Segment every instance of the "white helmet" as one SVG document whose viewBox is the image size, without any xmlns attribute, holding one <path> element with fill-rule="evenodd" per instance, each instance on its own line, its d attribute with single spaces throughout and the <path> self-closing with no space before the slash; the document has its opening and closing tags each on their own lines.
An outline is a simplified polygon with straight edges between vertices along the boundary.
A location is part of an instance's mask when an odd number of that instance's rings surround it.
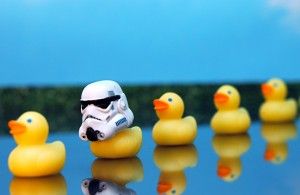
<svg viewBox="0 0 300 195">
<path fill-rule="evenodd" d="M 134 116 L 128 105 L 127 99 L 121 88 L 115 81 L 107 80 L 94 82 L 88 85 L 83 89 L 81 97 L 81 104 L 82 122 L 81 126 L 79 130 L 79 137 L 83 140 L 97 141 L 98 140 L 104 140 L 114 135 L 117 131 L 130 126 L 132 124 Z"/>
</svg>

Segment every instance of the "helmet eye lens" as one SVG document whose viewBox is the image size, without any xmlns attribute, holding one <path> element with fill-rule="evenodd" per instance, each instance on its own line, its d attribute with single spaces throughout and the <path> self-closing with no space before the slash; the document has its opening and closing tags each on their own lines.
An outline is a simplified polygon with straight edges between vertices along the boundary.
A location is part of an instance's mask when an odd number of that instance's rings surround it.
<svg viewBox="0 0 300 195">
<path fill-rule="evenodd" d="M 120 99 L 120 95 L 114 95 L 116 96 L 111 96 L 103 99 L 93 100 L 81 101 L 82 110 L 84 110 L 88 105 L 92 104 L 99 108 L 104 109 L 108 108 L 112 101 L 116 101 L 116 100 Z"/>
<path fill-rule="evenodd" d="M 94 104 L 96 106 L 100 108 L 105 109 L 110 105 L 111 101 L 110 101 L 106 99 L 104 100 L 96 100 Z"/>
<path fill-rule="evenodd" d="M 89 104 L 87 102 L 83 101 L 81 101 L 81 107 L 83 111 Z"/>
</svg>

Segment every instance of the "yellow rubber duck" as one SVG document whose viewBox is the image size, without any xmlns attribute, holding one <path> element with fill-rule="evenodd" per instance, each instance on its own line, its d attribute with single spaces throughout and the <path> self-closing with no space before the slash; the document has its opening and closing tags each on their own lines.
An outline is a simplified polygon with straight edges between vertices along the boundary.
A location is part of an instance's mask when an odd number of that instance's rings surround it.
<svg viewBox="0 0 300 195">
<path fill-rule="evenodd" d="M 264 97 L 266 101 L 260 106 L 259 113 L 261 120 L 265 122 L 286 122 L 293 121 L 295 118 L 297 114 L 297 104 L 296 100 L 291 98 L 287 99 L 286 100 L 287 92 L 287 87 L 283 80 L 276 78 L 272 78 L 274 79 L 270 79 L 267 83 L 263 84 L 262 83 L 261 89 Z"/>
<path fill-rule="evenodd" d="M 16 121 L 14 120 L 9 121 L 8 125 L 10 129 L 10 132 L 17 143 L 17 147 L 10 153 L 8 160 L 8 164 L 9 168 L 13 175 L 23 177 L 36 177 L 43 176 L 52 175 L 56 174 L 60 172 L 64 165 L 66 153 L 64 144 L 60 141 L 56 141 L 52 143 L 46 144 L 49 129 L 47 121 L 44 116 L 37 112 L 29 111 L 21 115 Z"/>
<path fill-rule="evenodd" d="M 239 178 L 242 171 L 242 164 L 240 158 L 245 152 L 247 152 L 250 146 L 251 142 L 250 138 L 248 134 L 241 134 L 237 135 L 216 135 L 214 136 L 212 141 L 213 147 L 215 151 L 220 158 L 218 161 L 217 170 L 217 174 L 223 181 L 230 182 L 234 181 L 238 178 Z"/>
<path fill-rule="evenodd" d="M 267 143 L 266 148 L 264 155 L 265 160 L 270 162 L 273 164 L 281 164 L 286 161 L 288 154 L 288 147 L 287 142 L 292 139 L 296 137 L 297 133 L 297 128 L 295 124 L 293 123 L 281 123 L 283 124 L 275 123 L 277 124 L 271 123 L 263 123 L 261 128 L 261 132 L 262 136 Z"/>
<path fill-rule="evenodd" d="M 99 158 L 94 161 L 91 168 L 92 170 L 92 175 L 93 179 L 85 179 L 82 183 L 81 187 L 83 192 L 87 192 L 84 194 L 93 194 L 90 189 L 93 189 L 92 184 L 97 188 L 103 186 L 102 193 L 107 194 L 136 194 L 134 191 L 126 187 L 127 184 L 134 181 L 141 181 L 144 175 L 143 166 L 139 158 L 135 157 L 130 158 L 118 159 L 101 159 Z"/>
<path fill-rule="evenodd" d="M 48 195 L 52 194 L 59 195 L 66 195 L 67 193 L 67 187 L 66 182 L 63 176 L 59 174 L 57 175 L 34 178 L 14 177 L 11 182 L 10 185 L 10 194 L 13 195 L 28 195 L 26 194 L 35 195 L 48 194 Z"/>
<path fill-rule="evenodd" d="M 215 133 L 220 134 L 230 134 L 245 133 L 250 126 L 251 120 L 247 110 L 244 108 L 239 108 L 240 102 L 240 97 L 239 93 L 233 86 L 227 85 L 222 85 L 217 91 L 214 95 L 214 103 L 218 111 L 216 112 L 211 120 L 211 126 Z"/>
<path fill-rule="evenodd" d="M 196 166 L 198 161 L 198 153 L 196 148 L 192 145 L 186 145 L 184 146 L 157 146 L 154 151 L 154 161 L 156 165 L 160 170 L 160 174 L 159 181 L 157 187 L 157 192 L 160 194 L 180 195 L 186 190 L 187 180 L 184 171 L 186 168 L 191 167 L 191 168 Z"/>
<path fill-rule="evenodd" d="M 193 143 L 194 139 L 196 138 L 197 132 L 197 125 L 196 121 L 194 117 L 190 116 L 183 118 L 182 117 L 184 110 L 184 105 L 183 101 L 180 96 L 171 92 L 169 92 L 162 95 L 159 99 L 155 99 L 153 102 L 155 111 L 157 115 L 160 120 L 153 126 L 152 136 L 157 145 L 184 145 Z"/>
<path fill-rule="evenodd" d="M 90 148 L 93 154 L 97 157 L 114 159 L 119 158 L 126 158 L 133 157 L 139 152 L 142 142 L 142 132 L 140 128 L 136 126 L 135 127 L 123 129 L 118 132 L 112 137 L 106 140 L 100 141 L 91 142 L 90 144 Z"/>
</svg>

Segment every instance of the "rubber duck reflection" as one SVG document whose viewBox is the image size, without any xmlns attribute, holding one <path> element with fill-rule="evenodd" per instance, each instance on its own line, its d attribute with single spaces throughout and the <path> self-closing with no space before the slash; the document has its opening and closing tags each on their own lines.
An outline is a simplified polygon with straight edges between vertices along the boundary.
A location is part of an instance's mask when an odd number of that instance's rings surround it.
<svg viewBox="0 0 300 195">
<path fill-rule="evenodd" d="M 186 179 L 184 171 L 187 167 L 196 167 L 198 160 L 198 154 L 197 150 L 194 145 L 188 145 L 186 146 L 157 146 L 154 151 L 154 161 L 156 165 L 160 170 L 160 175 L 158 184 L 157 189 L 158 194 L 173 194 L 171 195 L 181 194 L 185 191 L 186 185 Z"/>
<path fill-rule="evenodd" d="M 135 157 L 134 158 L 118 159 L 101 159 L 99 158 L 94 161 L 91 167 L 92 173 L 92 178 L 86 179 L 82 181 L 81 186 L 82 191 L 84 195 L 94 195 L 98 194 L 109 195 L 120 195 L 118 194 L 127 195 L 131 195 L 136 194 L 135 191 L 126 187 L 126 184 L 133 181 L 139 181 L 143 179 L 143 167 L 141 162 L 139 158 Z"/>
<path fill-rule="evenodd" d="M 62 195 L 66 195 L 67 193 L 67 187 L 66 182 L 64 176 L 60 175 L 41 177 L 28 178 L 22 177 L 14 177 L 11 182 L 10 185 L 10 194 L 13 195 L 25 195 L 29 194 L 32 195 L 49 194 Z"/>
<path fill-rule="evenodd" d="M 295 124 L 293 123 L 286 123 L 278 124 L 280 123 L 275 124 L 269 123 L 263 123 L 261 128 L 261 132 L 263 139 L 267 142 L 266 149 L 264 155 L 265 160 L 269 161 L 273 164 L 280 164 L 284 162 L 287 158 L 288 154 L 288 147 L 287 142 L 292 139 L 296 137 L 297 133 L 297 128 Z"/>
<path fill-rule="evenodd" d="M 216 135 L 213 137 L 212 144 L 215 151 L 219 157 L 217 168 L 217 174 L 223 181 L 230 182 L 234 181 L 240 177 L 242 170 L 242 163 L 240 159 L 241 156 L 246 152 L 247 152 L 251 144 L 250 136 L 247 134 L 240 134 L 238 135 Z"/>
</svg>

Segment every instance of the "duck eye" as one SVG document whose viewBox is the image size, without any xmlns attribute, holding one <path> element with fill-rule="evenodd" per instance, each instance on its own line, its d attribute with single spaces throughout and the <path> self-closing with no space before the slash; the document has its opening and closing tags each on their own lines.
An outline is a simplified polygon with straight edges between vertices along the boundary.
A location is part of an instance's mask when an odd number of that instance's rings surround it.
<svg viewBox="0 0 300 195">
<path fill-rule="evenodd" d="M 234 178 L 234 174 L 233 174 L 229 177 Z"/>
<path fill-rule="evenodd" d="M 278 84 L 276 83 L 273 84 L 274 87 L 278 87 Z"/>
<path fill-rule="evenodd" d="M 172 194 L 175 194 L 176 192 L 176 190 L 172 190 Z"/>
<path fill-rule="evenodd" d="M 231 92 L 229 89 L 227 92 L 230 96 Z"/>
<path fill-rule="evenodd" d="M 172 102 L 172 98 L 168 98 L 168 101 L 171 102 Z"/>
<path fill-rule="evenodd" d="M 32 119 L 30 118 L 26 120 L 28 121 L 26 122 L 31 123 L 32 121 Z"/>
<path fill-rule="evenodd" d="M 86 186 L 88 186 L 88 181 L 84 181 L 83 185 Z"/>
</svg>

